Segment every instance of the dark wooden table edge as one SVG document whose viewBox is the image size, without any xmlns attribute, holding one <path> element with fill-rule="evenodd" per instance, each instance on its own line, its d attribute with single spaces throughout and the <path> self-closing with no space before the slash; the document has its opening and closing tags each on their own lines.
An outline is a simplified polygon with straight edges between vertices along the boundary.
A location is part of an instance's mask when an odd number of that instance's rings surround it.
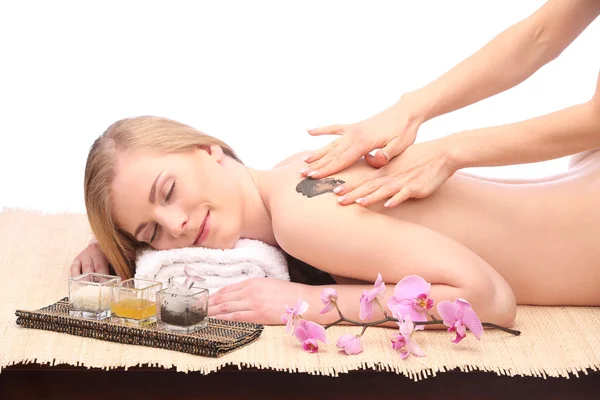
<svg viewBox="0 0 600 400">
<path fill-rule="evenodd" d="M 400 392 L 403 398 L 435 399 L 472 398 L 500 399 L 515 396 L 519 399 L 534 392 L 534 398 L 555 399 L 596 399 L 600 388 L 600 371 L 591 370 L 569 378 L 505 376 L 491 372 L 454 370 L 440 373 L 416 382 L 412 379 L 396 373 L 369 369 L 341 373 L 336 377 L 284 371 L 227 365 L 217 371 L 206 374 L 199 372 L 179 372 L 174 368 L 163 368 L 146 365 L 126 368 L 120 367 L 107 369 L 61 364 L 52 366 L 33 363 L 5 366 L 0 374 L 0 399 L 67 399 L 84 398 L 88 399 L 125 398 L 170 398 L 185 399 L 198 398 L 198 386 L 202 387 L 202 398 L 230 399 L 243 397 L 267 399 L 271 398 L 304 399 L 308 396 L 351 399 L 377 399 L 398 398 Z M 110 385 L 96 397 L 88 392 L 89 388 L 97 386 L 97 382 L 106 382 Z"/>
</svg>

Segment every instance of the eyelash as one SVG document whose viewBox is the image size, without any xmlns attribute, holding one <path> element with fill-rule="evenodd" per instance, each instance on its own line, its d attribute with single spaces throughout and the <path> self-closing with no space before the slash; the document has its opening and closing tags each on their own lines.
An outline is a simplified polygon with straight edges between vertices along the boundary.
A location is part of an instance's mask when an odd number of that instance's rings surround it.
<svg viewBox="0 0 600 400">
<path fill-rule="evenodd" d="M 176 181 L 174 181 L 168 193 L 165 198 L 165 202 L 168 202 L 173 193 L 175 187 Z M 151 238 L 149 242 L 150 244 L 155 239 L 158 234 L 158 231 L 159 227 L 157 223 L 156 225 Z"/>
</svg>

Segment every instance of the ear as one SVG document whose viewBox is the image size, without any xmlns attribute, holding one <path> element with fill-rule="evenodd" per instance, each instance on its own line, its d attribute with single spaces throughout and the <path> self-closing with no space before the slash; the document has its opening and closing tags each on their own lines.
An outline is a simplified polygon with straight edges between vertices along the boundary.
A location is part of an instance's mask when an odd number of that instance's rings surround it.
<svg viewBox="0 0 600 400">
<path fill-rule="evenodd" d="M 220 163 L 223 161 L 224 157 L 224 153 L 222 149 L 219 145 L 202 145 L 201 148 L 208 153 L 210 157 L 214 159 L 216 162 Z"/>
</svg>

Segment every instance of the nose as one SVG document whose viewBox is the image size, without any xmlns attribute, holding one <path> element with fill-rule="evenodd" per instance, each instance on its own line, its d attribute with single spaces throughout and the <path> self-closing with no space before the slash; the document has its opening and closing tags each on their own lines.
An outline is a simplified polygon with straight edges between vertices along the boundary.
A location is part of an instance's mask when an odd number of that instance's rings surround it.
<svg viewBox="0 0 600 400">
<path fill-rule="evenodd" d="M 188 221 L 188 217 L 186 213 L 178 209 L 169 207 L 160 207 L 155 210 L 155 218 L 158 224 L 162 226 L 164 231 L 174 237 L 174 238 L 178 238 L 184 231 L 184 229 Z"/>
</svg>

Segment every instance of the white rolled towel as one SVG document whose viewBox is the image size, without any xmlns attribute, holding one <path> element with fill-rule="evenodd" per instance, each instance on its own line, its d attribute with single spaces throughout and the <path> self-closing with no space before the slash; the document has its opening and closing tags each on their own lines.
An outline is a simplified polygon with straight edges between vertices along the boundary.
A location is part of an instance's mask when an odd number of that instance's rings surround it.
<svg viewBox="0 0 600 400">
<path fill-rule="evenodd" d="M 209 289 L 209 293 L 213 293 L 222 287 L 254 277 L 269 277 L 289 281 L 290 279 L 285 253 L 280 249 L 257 240 L 241 239 L 233 249 L 215 249 L 196 247 L 167 250 L 145 249 L 137 255 L 135 278 L 145 279 L 162 282 L 165 288 L 171 277 L 184 274 L 183 269 L 187 265 L 197 274 L 206 279 L 200 285 Z"/>
</svg>

